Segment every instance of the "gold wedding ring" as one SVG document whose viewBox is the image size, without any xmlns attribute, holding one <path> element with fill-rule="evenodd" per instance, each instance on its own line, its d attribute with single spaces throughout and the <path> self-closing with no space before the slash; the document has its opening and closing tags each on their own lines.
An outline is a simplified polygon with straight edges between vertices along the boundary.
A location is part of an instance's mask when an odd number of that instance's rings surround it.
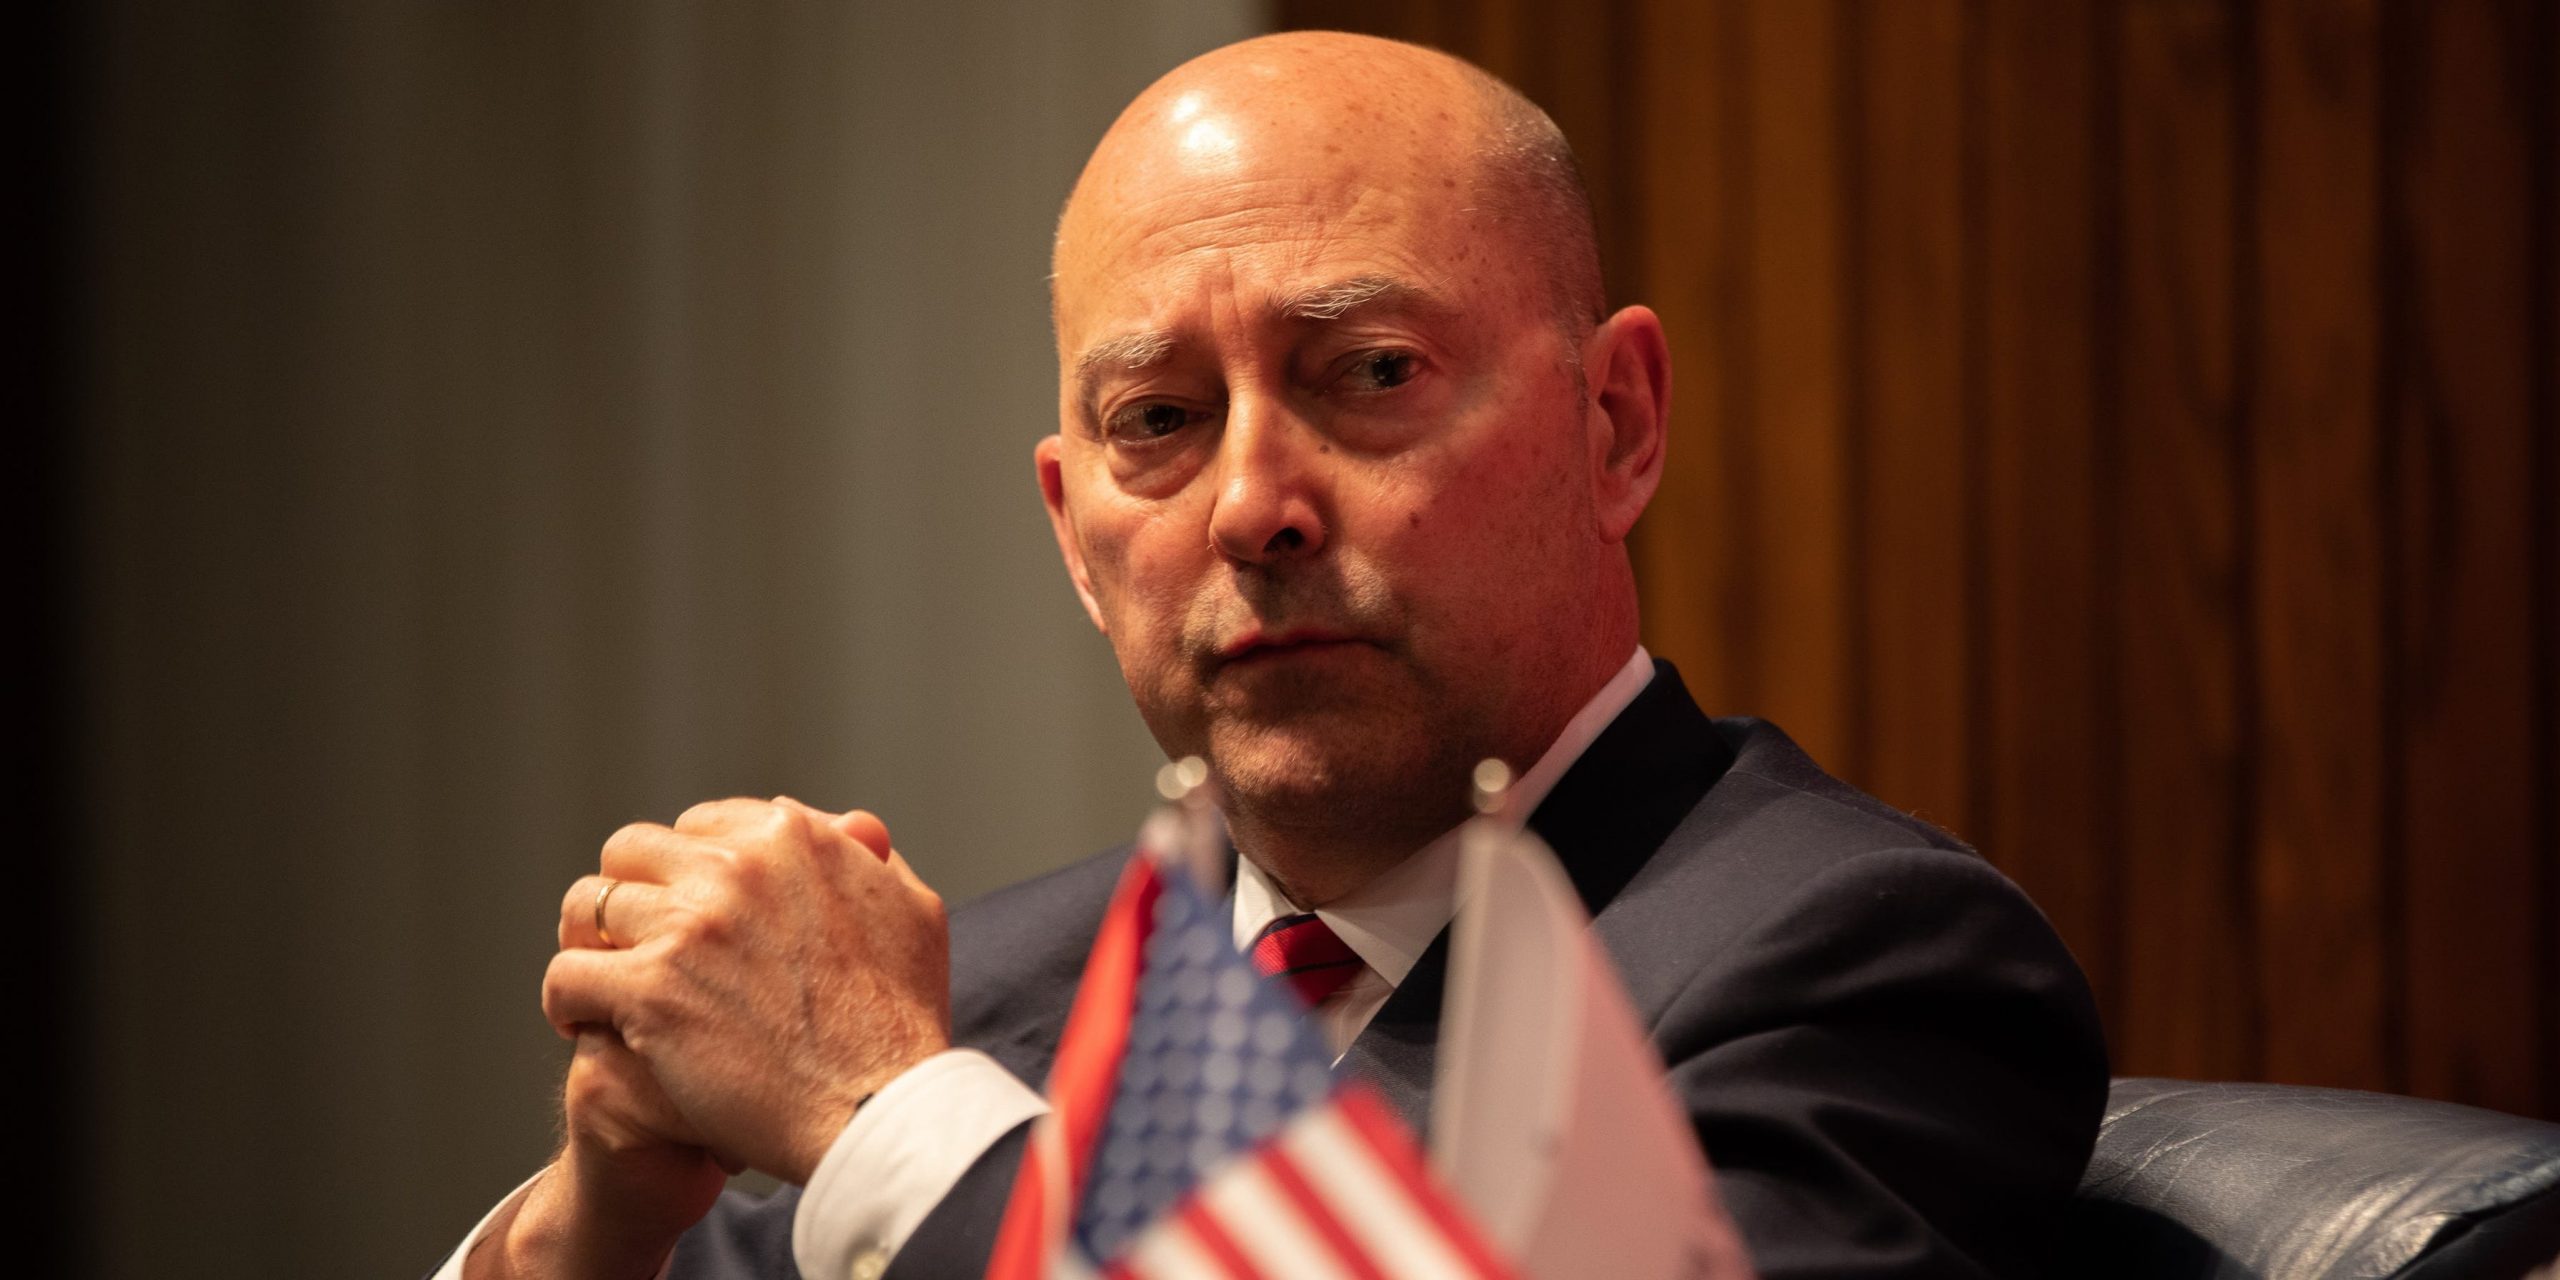
<svg viewBox="0 0 2560 1280">
<path fill-rule="evenodd" d="M 593 918 L 596 933 L 606 948 L 619 948 L 607 926 L 606 919 L 607 904 L 611 895 L 622 882 L 608 877 L 604 879 L 598 890 L 594 901 Z"/>
</svg>

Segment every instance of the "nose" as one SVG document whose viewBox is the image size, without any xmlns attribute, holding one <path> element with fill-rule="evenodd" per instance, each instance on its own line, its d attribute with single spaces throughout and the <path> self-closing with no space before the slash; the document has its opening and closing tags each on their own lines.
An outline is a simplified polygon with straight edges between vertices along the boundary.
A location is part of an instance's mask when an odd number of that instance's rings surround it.
<svg viewBox="0 0 2560 1280">
<path fill-rule="evenodd" d="M 1233 394 L 1219 445 L 1218 484 L 1209 526 L 1212 545 L 1233 562 L 1268 567 L 1318 554 L 1326 540 L 1322 479 L 1327 448 L 1310 426 L 1270 396 Z"/>
</svg>

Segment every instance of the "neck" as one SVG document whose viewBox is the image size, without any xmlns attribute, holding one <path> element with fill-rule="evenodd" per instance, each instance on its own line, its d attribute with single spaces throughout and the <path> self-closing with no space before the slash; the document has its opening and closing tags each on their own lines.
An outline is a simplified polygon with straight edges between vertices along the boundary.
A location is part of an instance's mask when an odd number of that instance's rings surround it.
<svg viewBox="0 0 2560 1280">
<path fill-rule="evenodd" d="M 1264 870 L 1294 905 L 1307 909 L 1327 906 L 1351 894 L 1411 856 L 1465 819 L 1466 808 L 1416 816 L 1410 824 L 1384 830 L 1373 824 L 1330 824 L 1303 826 L 1269 820 L 1249 806 L 1229 804 L 1229 832 L 1239 854 Z"/>
</svg>

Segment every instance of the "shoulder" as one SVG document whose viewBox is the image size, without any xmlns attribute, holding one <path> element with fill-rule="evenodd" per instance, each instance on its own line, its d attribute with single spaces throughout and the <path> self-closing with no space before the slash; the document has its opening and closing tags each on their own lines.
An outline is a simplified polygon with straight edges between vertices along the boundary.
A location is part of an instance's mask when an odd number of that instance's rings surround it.
<svg viewBox="0 0 2560 1280">
<path fill-rule="evenodd" d="M 1906 814 L 1827 773 L 1775 724 L 1757 718 L 1729 717 L 1712 721 L 1714 732 L 1732 749 L 1735 761 L 1699 810 L 1726 834 L 1780 839 L 1840 855 L 1885 848 L 1926 848 L 1970 852 L 1960 840 L 1916 814 Z"/>
<path fill-rule="evenodd" d="M 1899 976 L 1958 975 L 1996 985 L 2019 984 L 2067 1004 L 2085 1000 L 2085 984 L 2065 947 L 2023 892 L 1964 843 L 1920 817 L 1901 812 L 1823 771 L 1776 726 L 1753 718 L 1715 720 L 1714 731 L 1734 751 L 1734 763 L 1677 826 L 1638 876 L 1596 921 L 1598 932 L 1622 965 L 1639 1007 L 1656 1014 L 1710 986 L 1725 1010 L 1767 999 L 1800 999 L 1825 986 L 1843 983 L 1892 985 Z"/>
<path fill-rule="evenodd" d="M 2086 983 L 2066 947 L 2022 891 L 1959 840 L 1828 775 L 1765 721 L 1720 719 L 1713 725 L 1735 759 L 1596 923 L 1718 1169 L 1720 1194 L 1750 1240 L 1763 1274 L 1853 1274 L 1890 1255 L 1944 1274 L 2033 1275 L 2047 1223 L 2068 1199 L 2093 1142 L 2108 1080 L 2104 1044 Z"/>
</svg>

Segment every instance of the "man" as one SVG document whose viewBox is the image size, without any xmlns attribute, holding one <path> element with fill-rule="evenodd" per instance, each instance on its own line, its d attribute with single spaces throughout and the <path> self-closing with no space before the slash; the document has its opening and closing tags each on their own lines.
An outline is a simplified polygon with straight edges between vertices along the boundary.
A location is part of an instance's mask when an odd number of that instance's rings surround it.
<svg viewBox="0 0 2560 1280">
<path fill-rule="evenodd" d="M 1061 430 L 1037 445 L 1037 475 L 1070 577 L 1166 753 L 1207 759 L 1238 849 L 1237 935 L 1312 911 L 1363 963 L 1314 1013 L 1339 1051 L 1418 1120 L 1425 1114 L 1450 908 L 1447 833 L 1466 815 L 1469 769 L 1487 756 L 1527 766 L 1514 800 L 1565 861 L 1718 1167 L 1721 1193 L 1766 1275 L 2020 1275 L 2035 1271 L 2040 1232 L 2073 1189 L 2104 1099 L 2105 1065 L 2084 983 L 2034 908 L 1954 841 L 1827 778 L 1766 724 L 1704 719 L 1668 667 L 1645 659 L 1624 541 L 1660 479 L 1670 371 L 1660 324 L 1644 307 L 1605 311 L 1587 205 L 1560 135 L 1525 99 L 1453 58 L 1364 37 L 1307 33 L 1254 40 L 1197 58 L 1145 91 L 1100 143 L 1062 215 L 1054 260 Z M 975 1274 L 987 1254 L 1083 955 L 1126 849 L 991 897 L 950 922 L 868 813 L 828 814 L 786 799 L 719 802 L 617 833 L 566 899 L 545 1012 L 576 1041 L 561 1158 L 484 1223 L 454 1265 L 476 1275 L 650 1276 L 671 1257 L 675 1274 Z M 759 1205 L 717 1199 L 724 1170 L 744 1164 L 807 1188 Z"/>
</svg>

